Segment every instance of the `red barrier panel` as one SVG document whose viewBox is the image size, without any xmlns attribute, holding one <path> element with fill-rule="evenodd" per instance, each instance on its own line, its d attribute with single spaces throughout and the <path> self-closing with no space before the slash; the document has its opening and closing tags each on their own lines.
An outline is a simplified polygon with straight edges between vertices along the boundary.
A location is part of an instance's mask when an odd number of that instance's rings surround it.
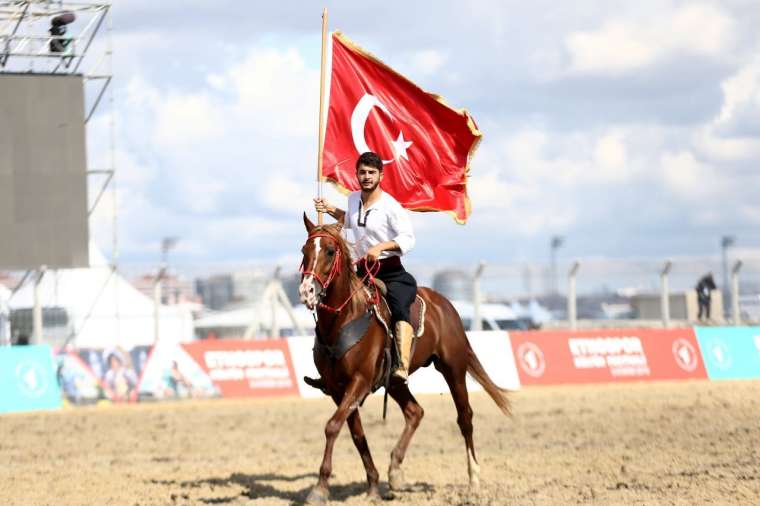
<svg viewBox="0 0 760 506">
<path fill-rule="evenodd" d="M 181 345 L 208 375 L 223 397 L 279 396 L 288 395 L 298 395 L 298 389 L 291 357 L 286 340 L 245 341 L 241 340 L 204 340 Z"/>
<path fill-rule="evenodd" d="M 510 331 L 509 335 L 522 385 L 541 384 L 592 383 L 628 381 L 706 378 L 706 372 L 699 353 L 699 348 L 692 328 L 675 329 L 601 329 L 577 331 Z"/>
</svg>

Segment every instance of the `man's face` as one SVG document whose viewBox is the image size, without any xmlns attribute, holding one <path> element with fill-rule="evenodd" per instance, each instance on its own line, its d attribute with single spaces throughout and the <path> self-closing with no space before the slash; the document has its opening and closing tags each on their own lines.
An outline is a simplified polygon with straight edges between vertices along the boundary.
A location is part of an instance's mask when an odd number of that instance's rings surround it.
<svg viewBox="0 0 760 506">
<path fill-rule="evenodd" d="M 357 170 L 357 179 L 363 192 L 364 190 L 369 192 L 374 191 L 382 180 L 383 172 L 374 167 L 364 165 L 360 165 Z"/>
</svg>

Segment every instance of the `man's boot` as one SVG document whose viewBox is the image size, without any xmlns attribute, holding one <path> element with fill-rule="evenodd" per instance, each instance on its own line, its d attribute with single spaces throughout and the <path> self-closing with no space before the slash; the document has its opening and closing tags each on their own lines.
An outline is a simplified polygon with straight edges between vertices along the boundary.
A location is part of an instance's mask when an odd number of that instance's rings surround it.
<svg viewBox="0 0 760 506">
<path fill-rule="evenodd" d="M 393 374 L 396 377 L 406 382 L 408 379 L 409 365 L 410 367 L 411 352 L 413 337 L 413 328 L 408 322 L 400 321 L 396 323 L 395 332 L 395 337 L 401 361 L 400 367 L 395 370 Z"/>
<path fill-rule="evenodd" d="M 303 379 L 306 384 L 316 389 L 320 390 L 327 395 L 327 390 L 326 385 L 324 381 L 321 377 L 317 378 L 311 378 L 307 376 L 304 376 Z"/>
</svg>

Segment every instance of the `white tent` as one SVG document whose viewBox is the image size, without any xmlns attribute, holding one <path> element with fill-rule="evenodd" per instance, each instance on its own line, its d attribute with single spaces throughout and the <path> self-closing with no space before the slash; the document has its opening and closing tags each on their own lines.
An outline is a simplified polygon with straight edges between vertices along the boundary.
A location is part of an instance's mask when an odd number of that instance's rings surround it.
<svg viewBox="0 0 760 506">
<path fill-rule="evenodd" d="M 269 337 L 273 331 L 272 326 L 276 328 L 277 335 L 282 337 L 287 336 L 298 335 L 302 333 L 311 334 L 315 324 L 311 313 L 304 307 L 300 305 L 294 308 L 292 313 L 296 320 L 300 329 L 295 326 L 288 311 L 281 305 L 273 304 L 272 301 L 262 300 L 254 304 L 229 310 L 210 312 L 194 322 L 201 336 L 212 331 L 217 337 L 224 338 L 232 337 L 243 338 L 256 338 Z"/>
<path fill-rule="evenodd" d="M 40 288 L 42 308 L 63 307 L 68 315 L 70 330 L 77 336 L 70 342 L 76 347 L 89 347 L 100 348 L 118 346 L 128 349 L 134 346 L 154 344 L 154 305 L 152 299 L 140 292 L 117 272 L 113 272 L 101 253 L 91 244 L 90 249 L 91 268 L 48 271 L 43 278 Z M 159 334 L 161 341 L 185 342 L 193 339 L 193 321 L 191 311 L 185 306 L 161 306 L 159 313 Z M 15 309 L 31 309 L 34 305 L 34 281 L 29 281 L 10 299 L 10 308 Z"/>
<path fill-rule="evenodd" d="M 9 344 L 11 339 L 9 321 L 9 315 L 10 309 L 8 305 L 8 301 L 11 296 L 11 290 L 0 284 L 0 346 Z"/>
</svg>

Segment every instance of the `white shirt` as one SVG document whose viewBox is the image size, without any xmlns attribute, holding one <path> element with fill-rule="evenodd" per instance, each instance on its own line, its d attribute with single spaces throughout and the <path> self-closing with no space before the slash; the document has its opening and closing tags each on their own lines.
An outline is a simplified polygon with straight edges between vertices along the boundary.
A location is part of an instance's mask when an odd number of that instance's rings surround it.
<svg viewBox="0 0 760 506">
<path fill-rule="evenodd" d="M 381 253 L 380 258 L 387 258 L 393 256 L 400 256 L 410 251 L 415 246 L 415 239 L 410 219 L 406 210 L 387 192 L 382 192 L 381 197 L 371 205 L 365 208 L 361 200 L 361 191 L 356 191 L 348 195 L 348 206 L 344 218 L 344 229 L 347 235 L 346 239 L 353 244 L 354 259 L 363 258 L 371 247 L 386 241 L 393 241 L 397 243 L 401 251 L 385 251 Z M 348 236 L 349 230 L 353 237 Z"/>
</svg>

